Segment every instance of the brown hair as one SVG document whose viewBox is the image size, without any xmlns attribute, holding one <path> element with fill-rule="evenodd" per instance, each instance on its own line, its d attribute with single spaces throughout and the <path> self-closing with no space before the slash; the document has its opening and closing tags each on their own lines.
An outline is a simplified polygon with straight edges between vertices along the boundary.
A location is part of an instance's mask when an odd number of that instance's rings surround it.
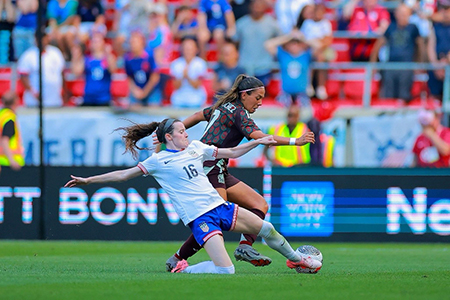
<svg viewBox="0 0 450 300">
<path fill-rule="evenodd" d="M 122 136 L 122 139 L 125 144 L 125 149 L 124 153 L 129 151 L 134 159 L 138 158 L 138 154 L 137 150 L 146 150 L 149 148 L 142 148 L 137 146 L 137 142 L 143 138 L 151 135 L 156 129 L 156 134 L 157 138 L 160 143 L 166 143 L 165 134 L 167 133 L 172 134 L 174 129 L 173 124 L 181 121 L 177 119 L 165 119 L 160 122 L 154 122 L 146 124 L 139 124 L 129 121 L 135 125 L 133 125 L 126 127 L 118 127 L 115 131 L 119 130 L 123 130 L 125 132 Z"/>
<path fill-rule="evenodd" d="M 260 87 L 264 87 L 264 84 L 257 78 L 252 76 L 248 76 L 244 74 L 239 74 L 236 78 L 230 90 L 222 95 L 216 94 L 215 97 L 219 100 L 214 104 L 213 109 L 214 109 L 226 103 L 236 101 L 234 100 L 240 99 L 240 95 L 243 90 L 249 95 L 251 95 L 253 91 L 248 89 L 255 89 Z"/>
<path fill-rule="evenodd" d="M 1 98 L 1 102 L 2 102 L 4 107 L 6 108 L 10 108 L 16 103 L 17 99 L 17 95 L 14 91 L 10 90 L 4 93 Z"/>
</svg>

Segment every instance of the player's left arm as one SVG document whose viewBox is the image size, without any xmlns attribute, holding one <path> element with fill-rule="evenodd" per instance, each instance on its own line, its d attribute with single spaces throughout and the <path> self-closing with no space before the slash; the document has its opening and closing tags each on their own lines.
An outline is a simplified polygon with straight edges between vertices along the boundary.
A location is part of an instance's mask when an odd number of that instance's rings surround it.
<svg viewBox="0 0 450 300">
<path fill-rule="evenodd" d="M 309 143 L 315 143 L 315 137 L 313 132 L 309 131 L 308 131 L 300 137 L 295 139 L 295 145 L 297 146 L 301 146 L 305 145 Z M 273 137 L 276 142 L 276 146 L 289 145 L 290 145 L 290 138 L 273 135 Z M 258 139 L 269 135 L 259 130 L 256 131 L 255 131 L 250 134 L 250 138 L 254 139 Z"/>
<path fill-rule="evenodd" d="M 72 180 L 66 183 L 64 187 L 73 187 L 82 185 L 86 185 L 94 183 L 118 182 L 126 181 L 130 179 L 134 178 L 143 174 L 143 171 L 137 166 L 131 168 L 123 170 L 114 171 L 99 175 L 89 177 L 85 178 L 81 177 L 78 177 L 71 175 Z"/>
<path fill-rule="evenodd" d="M 268 135 L 267 136 L 239 145 L 235 147 L 229 148 L 217 148 L 217 158 L 236 158 L 241 156 L 248 152 L 257 146 L 261 144 L 266 145 L 271 145 L 276 144 L 276 142 L 273 137 L 274 136 Z"/>
<path fill-rule="evenodd" d="M 190 128 L 203 121 L 206 121 L 206 119 L 203 111 L 199 111 L 186 118 L 183 122 L 184 126 L 185 124 L 186 129 Z"/>
</svg>

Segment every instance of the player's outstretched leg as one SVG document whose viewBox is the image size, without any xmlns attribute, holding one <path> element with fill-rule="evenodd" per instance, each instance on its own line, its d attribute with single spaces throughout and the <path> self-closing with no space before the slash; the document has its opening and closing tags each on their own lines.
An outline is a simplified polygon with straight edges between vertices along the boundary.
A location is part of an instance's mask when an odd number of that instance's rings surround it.
<svg viewBox="0 0 450 300">
<path fill-rule="evenodd" d="M 288 268 L 294 268 L 299 266 L 313 269 L 320 269 L 322 265 L 320 262 L 310 257 L 293 250 L 291 246 L 283 236 L 277 232 L 271 223 L 263 221 L 247 210 L 243 208 L 239 208 L 238 217 L 234 231 L 243 232 L 248 232 L 253 233 L 258 232 L 258 235 L 264 238 L 268 246 L 277 251 L 288 259 Z"/>
<path fill-rule="evenodd" d="M 268 207 L 268 206 L 264 198 L 243 182 L 238 182 L 226 190 L 228 200 L 237 204 L 241 207 L 246 208 L 261 219 L 264 220 Z M 236 260 L 249 262 L 255 266 L 264 266 L 269 265 L 272 261 L 270 258 L 261 254 L 257 250 L 253 248 L 253 244 L 257 238 L 257 234 L 250 233 L 242 234 L 240 242 L 234 253 Z"/>
</svg>

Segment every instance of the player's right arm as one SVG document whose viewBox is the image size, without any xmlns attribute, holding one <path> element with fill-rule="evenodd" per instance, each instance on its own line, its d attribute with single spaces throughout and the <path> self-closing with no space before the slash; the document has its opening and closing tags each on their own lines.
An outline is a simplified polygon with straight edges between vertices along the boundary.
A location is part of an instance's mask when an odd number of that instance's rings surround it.
<svg viewBox="0 0 450 300">
<path fill-rule="evenodd" d="M 99 175 L 89 177 L 85 178 L 81 177 L 78 177 L 71 175 L 72 180 L 66 183 L 64 187 L 73 187 L 82 185 L 86 185 L 94 183 L 117 182 L 126 181 L 130 179 L 134 178 L 143 174 L 143 171 L 137 166 L 131 168 L 123 170 L 114 171 Z"/>
<path fill-rule="evenodd" d="M 315 140 L 314 133 L 310 131 L 301 136 L 301 137 L 295 139 L 295 145 L 298 146 L 302 146 L 307 144 L 308 143 L 315 143 Z M 290 145 L 290 138 L 286 137 L 283 137 L 274 135 L 273 137 L 274 139 L 277 143 L 277 145 Z M 255 131 L 250 134 L 250 138 L 254 139 L 258 139 L 269 135 L 259 130 L 256 131 Z"/>
</svg>

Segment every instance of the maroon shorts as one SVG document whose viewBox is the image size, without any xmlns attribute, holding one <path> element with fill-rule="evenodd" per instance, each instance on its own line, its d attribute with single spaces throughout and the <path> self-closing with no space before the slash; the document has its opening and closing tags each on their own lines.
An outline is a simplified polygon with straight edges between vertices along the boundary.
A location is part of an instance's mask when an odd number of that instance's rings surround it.
<svg viewBox="0 0 450 300">
<path fill-rule="evenodd" d="M 241 181 L 232 175 L 228 173 L 228 171 L 227 167 L 223 161 L 219 160 L 214 166 L 204 168 L 208 178 L 210 182 L 215 189 L 220 188 L 228 189 L 229 188 L 235 185 Z"/>
</svg>

